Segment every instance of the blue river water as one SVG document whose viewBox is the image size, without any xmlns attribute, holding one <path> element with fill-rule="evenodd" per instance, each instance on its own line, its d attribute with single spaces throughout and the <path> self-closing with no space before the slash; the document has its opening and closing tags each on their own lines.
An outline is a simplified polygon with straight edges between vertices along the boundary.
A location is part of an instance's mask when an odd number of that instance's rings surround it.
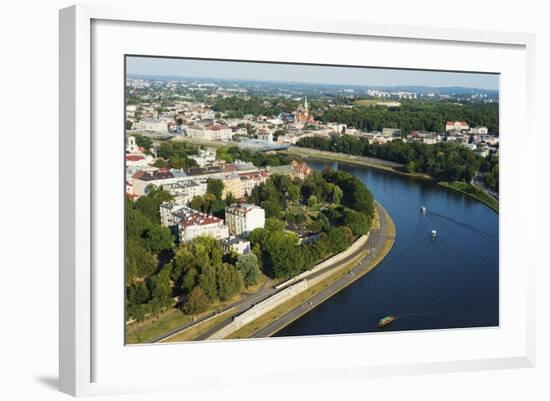
<svg viewBox="0 0 550 401">
<path fill-rule="evenodd" d="M 482 203 L 435 184 L 365 167 L 314 160 L 308 159 L 307 163 L 316 170 L 331 167 L 349 172 L 363 181 L 376 198 L 386 209 L 396 225 L 397 233 L 395 244 L 388 256 L 373 270 L 276 334 L 274 337 L 312 335 L 358 333 L 380 331 L 377 325 L 379 319 L 387 314 L 398 317 L 395 321 L 381 330 L 390 331 L 498 326 L 499 322 L 499 222 L 498 215 Z M 427 212 L 424 216 L 420 211 L 421 206 L 427 206 Z M 436 239 L 431 238 L 431 230 L 438 230 Z"/>
</svg>

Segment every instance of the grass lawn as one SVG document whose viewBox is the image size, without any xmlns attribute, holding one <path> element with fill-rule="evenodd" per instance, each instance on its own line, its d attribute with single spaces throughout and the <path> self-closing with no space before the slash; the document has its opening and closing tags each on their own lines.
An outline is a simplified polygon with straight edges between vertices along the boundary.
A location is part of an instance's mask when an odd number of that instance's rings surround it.
<svg viewBox="0 0 550 401">
<path fill-rule="evenodd" d="M 234 310 L 235 309 L 231 308 L 211 318 L 190 327 L 175 335 L 171 337 L 161 341 L 162 342 L 177 342 L 190 341 L 194 340 L 202 334 L 206 332 L 210 329 L 229 317 Z"/>
<path fill-rule="evenodd" d="M 456 181 L 453 182 L 439 182 L 438 184 L 444 187 L 449 188 L 462 193 L 468 196 L 475 198 L 489 207 L 497 213 L 499 212 L 499 201 L 484 192 L 480 189 L 468 183 Z"/>
<path fill-rule="evenodd" d="M 354 102 L 355 105 L 360 106 L 368 107 L 376 105 L 379 103 L 382 104 L 389 104 L 390 102 L 391 101 L 380 99 L 382 98 L 376 98 L 372 99 L 361 99 Z"/>
<path fill-rule="evenodd" d="M 127 326 L 126 337 L 127 344 L 147 343 L 169 331 L 190 322 L 192 317 L 183 313 L 178 309 L 174 307 L 163 313 L 157 318 L 151 318 L 139 323 L 134 323 Z M 243 290 L 241 294 L 231 300 L 224 302 L 217 302 L 211 305 L 207 311 L 197 316 L 197 319 L 207 315 L 217 309 L 237 301 L 244 296 L 256 293 L 265 285 L 269 286 L 273 285 L 272 280 L 262 274 L 259 279 L 257 284 Z M 174 341 L 187 341 L 179 339 Z"/>
<path fill-rule="evenodd" d="M 176 308 L 172 308 L 157 318 L 149 319 L 143 322 L 131 324 L 126 329 L 126 342 L 129 344 L 146 343 L 170 330 L 187 323 L 191 320 L 190 316 L 186 315 Z"/>
</svg>

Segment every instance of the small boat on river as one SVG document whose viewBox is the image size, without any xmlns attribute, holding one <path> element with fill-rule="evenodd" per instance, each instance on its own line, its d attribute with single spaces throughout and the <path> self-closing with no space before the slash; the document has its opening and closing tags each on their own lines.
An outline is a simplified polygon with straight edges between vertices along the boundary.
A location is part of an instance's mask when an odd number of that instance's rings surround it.
<svg viewBox="0 0 550 401">
<path fill-rule="evenodd" d="M 396 320 L 396 317 L 394 316 L 389 315 L 382 318 L 378 321 L 378 327 L 381 328 L 385 327 L 390 324 L 395 320 Z"/>
</svg>

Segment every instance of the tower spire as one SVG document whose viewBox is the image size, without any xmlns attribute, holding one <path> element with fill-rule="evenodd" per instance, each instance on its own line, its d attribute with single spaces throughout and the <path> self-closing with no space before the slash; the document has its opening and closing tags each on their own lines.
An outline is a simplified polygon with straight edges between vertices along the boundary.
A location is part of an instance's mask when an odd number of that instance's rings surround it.
<svg viewBox="0 0 550 401">
<path fill-rule="evenodd" d="M 306 116 L 308 113 L 308 107 L 307 96 L 305 96 L 304 108 L 305 110 Z"/>
</svg>

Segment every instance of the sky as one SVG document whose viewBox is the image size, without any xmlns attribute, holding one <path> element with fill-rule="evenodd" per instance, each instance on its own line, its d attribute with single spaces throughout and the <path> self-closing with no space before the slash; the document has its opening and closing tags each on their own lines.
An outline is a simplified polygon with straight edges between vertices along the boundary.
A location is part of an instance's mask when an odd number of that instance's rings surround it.
<svg viewBox="0 0 550 401">
<path fill-rule="evenodd" d="M 193 78 L 205 78 L 235 80 L 253 80 L 350 85 L 381 86 L 406 86 L 413 85 L 439 87 L 463 87 L 494 90 L 498 90 L 499 84 L 499 74 L 490 74 L 455 72 L 446 72 L 419 70 L 405 70 L 393 69 L 340 67 L 287 64 L 259 63 L 232 61 L 220 61 L 189 59 L 141 57 L 127 56 L 127 74 L 134 75 L 146 75 Z"/>
</svg>

